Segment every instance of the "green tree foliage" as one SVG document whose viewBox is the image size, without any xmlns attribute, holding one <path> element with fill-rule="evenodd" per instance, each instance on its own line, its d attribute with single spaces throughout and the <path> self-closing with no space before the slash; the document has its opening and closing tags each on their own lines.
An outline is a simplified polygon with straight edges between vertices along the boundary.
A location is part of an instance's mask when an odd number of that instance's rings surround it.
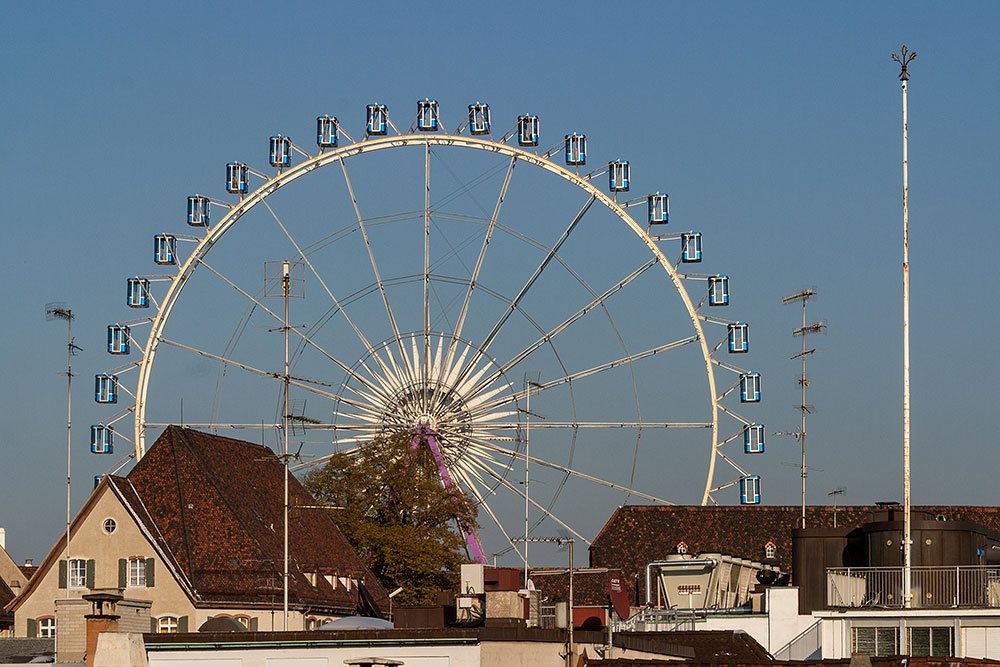
<svg viewBox="0 0 1000 667">
<path fill-rule="evenodd" d="M 424 441 L 414 449 L 411 434 L 403 432 L 390 437 L 380 437 L 361 447 L 360 454 L 335 454 L 324 467 L 308 474 L 304 485 L 320 503 L 345 507 L 330 513 L 348 540 L 388 591 L 402 585 L 404 590 L 395 599 L 397 603 L 415 605 L 434 604 L 437 591 L 455 589 L 458 583 L 460 563 L 469 562 L 465 555 L 465 541 L 458 528 L 459 516 L 475 525 L 476 507 L 463 497 L 455 498 L 445 487 L 430 449 Z"/>
</svg>

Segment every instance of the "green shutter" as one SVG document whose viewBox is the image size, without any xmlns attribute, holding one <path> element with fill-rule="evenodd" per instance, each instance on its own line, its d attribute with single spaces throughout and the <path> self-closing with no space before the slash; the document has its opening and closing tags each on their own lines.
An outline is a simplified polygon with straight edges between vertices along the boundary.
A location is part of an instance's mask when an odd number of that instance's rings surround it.
<svg viewBox="0 0 1000 667">
<path fill-rule="evenodd" d="M 154 617 L 150 617 L 150 632 L 155 634 L 158 630 L 158 619 Z"/>
<path fill-rule="evenodd" d="M 146 578 L 146 587 L 153 587 L 155 582 L 155 565 L 154 567 L 155 559 L 153 558 L 146 558 L 146 570 L 145 574 Z"/>
<path fill-rule="evenodd" d="M 67 562 L 64 560 L 60 560 L 58 564 L 58 587 L 62 589 L 67 588 Z"/>
<path fill-rule="evenodd" d="M 88 559 L 86 562 L 86 587 L 89 589 L 95 589 L 95 559 Z"/>
<path fill-rule="evenodd" d="M 258 631 L 258 617 L 250 617 L 249 630 L 253 632 Z"/>
<path fill-rule="evenodd" d="M 118 564 L 118 587 L 122 589 L 126 588 L 128 583 L 128 561 L 125 559 L 119 559 Z"/>
<path fill-rule="evenodd" d="M 188 616 L 182 616 L 178 618 L 178 633 L 184 633 L 188 632 Z"/>
<path fill-rule="evenodd" d="M 30 618 L 27 621 L 27 637 L 31 638 L 35 638 L 37 635 L 37 620 Z M 64 560 L 62 564 L 65 564 Z"/>
</svg>

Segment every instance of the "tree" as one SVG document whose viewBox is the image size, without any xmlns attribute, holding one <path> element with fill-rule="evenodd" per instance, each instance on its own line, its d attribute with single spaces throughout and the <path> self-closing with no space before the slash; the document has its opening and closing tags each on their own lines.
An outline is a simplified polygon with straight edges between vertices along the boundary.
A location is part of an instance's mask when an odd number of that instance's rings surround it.
<svg viewBox="0 0 1000 667">
<path fill-rule="evenodd" d="M 324 467 L 307 474 L 305 486 L 319 502 L 345 508 L 330 512 L 345 536 L 387 590 L 402 586 L 403 590 L 396 599 L 399 604 L 434 604 L 437 591 L 456 588 L 459 580 L 459 565 L 468 560 L 465 554 L 465 540 L 457 529 L 460 519 L 467 525 L 475 525 L 476 507 L 463 496 L 455 496 L 445 487 L 430 447 L 422 440 L 414 447 L 412 434 L 404 432 L 387 437 L 380 437 L 360 447 L 360 452 L 335 454 Z"/>
</svg>

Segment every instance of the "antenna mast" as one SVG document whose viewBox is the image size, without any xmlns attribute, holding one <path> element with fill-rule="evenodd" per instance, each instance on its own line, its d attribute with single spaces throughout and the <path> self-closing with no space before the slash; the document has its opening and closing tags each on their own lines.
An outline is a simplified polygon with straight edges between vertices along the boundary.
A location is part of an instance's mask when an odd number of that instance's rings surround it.
<svg viewBox="0 0 1000 667">
<path fill-rule="evenodd" d="M 67 579 L 67 596 L 71 587 L 70 545 L 71 529 L 71 422 L 72 410 L 71 406 L 72 370 L 72 358 L 81 348 L 75 344 L 72 335 L 72 322 L 75 316 L 71 310 L 60 304 L 47 304 L 46 309 L 46 319 L 50 321 L 54 319 L 66 320 L 68 329 L 67 346 L 67 370 L 65 374 L 67 378 L 67 476 L 66 499 L 66 537 L 65 552 Z"/>
<path fill-rule="evenodd" d="M 801 528 L 806 528 L 806 480 L 808 472 L 808 467 L 806 463 L 806 415 L 813 411 L 813 406 L 806 403 L 806 390 L 810 383 L 806 374 L 806 357 L 818 351 L 817 349 L 806 349 L 806 335 L 822 331 L 826 325 L 819 321 L 806 325 L 806 305 L 808 300 L 817 294 L 814 290 L 806 288 L 797 293 L 786 296 L 782 299 L 782 303 L 786 305 L 798 301 L 802 302 L 802 327 L 793 330 L 793 335 L 801 337 L 801 351 L 789 359 L 801 358 L 801 374 L 799 380 L 801 391 L 801 401 L 797 407 L 800 412 L 800 427 L 798 431 L 790 434 L 800 441 L 801 449 L 801 464 L 800 468 L 801 484 Z"/>
<path fill-rule="evenodd" d="M 903 599 L 905 608 L 912 607 L 911 578 L 911 509 L 910 486 L 910 393 L 909 350 L 909 275 L 908 252 L 908 189 L 907 120 L 907 82 L 909 78 L 907 66 L 916 56 L 916 52 L 910 52 L 904 43 L 899 54 L 892 54 L 892 59 L 900 65 L 899 77 L 902 88 L 902 161 L 903 195 L 903 347 L 904 365 L 903 392 L 903 460 L 904 508 Z"/>
</svg>

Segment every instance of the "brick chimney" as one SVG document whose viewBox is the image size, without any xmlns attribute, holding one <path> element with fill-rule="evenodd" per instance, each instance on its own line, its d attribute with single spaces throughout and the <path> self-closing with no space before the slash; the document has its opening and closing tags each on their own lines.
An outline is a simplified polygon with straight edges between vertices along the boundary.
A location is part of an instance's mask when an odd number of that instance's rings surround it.
<svg viewBox="0 0 1000 667">
<path fill-rule="evenodd" d="M 102 632 L 118 632 L 120 617 L 117 613 L 117 604 L 121 601 L 123 596 L 116 593 L 102 592 L 84 595 L 83 598 L 91 603 L 91 613 L 85 616 L 86 622 L 86 667 L 93 667 L 96 652 L 98 637 Z"/>
</svg>

